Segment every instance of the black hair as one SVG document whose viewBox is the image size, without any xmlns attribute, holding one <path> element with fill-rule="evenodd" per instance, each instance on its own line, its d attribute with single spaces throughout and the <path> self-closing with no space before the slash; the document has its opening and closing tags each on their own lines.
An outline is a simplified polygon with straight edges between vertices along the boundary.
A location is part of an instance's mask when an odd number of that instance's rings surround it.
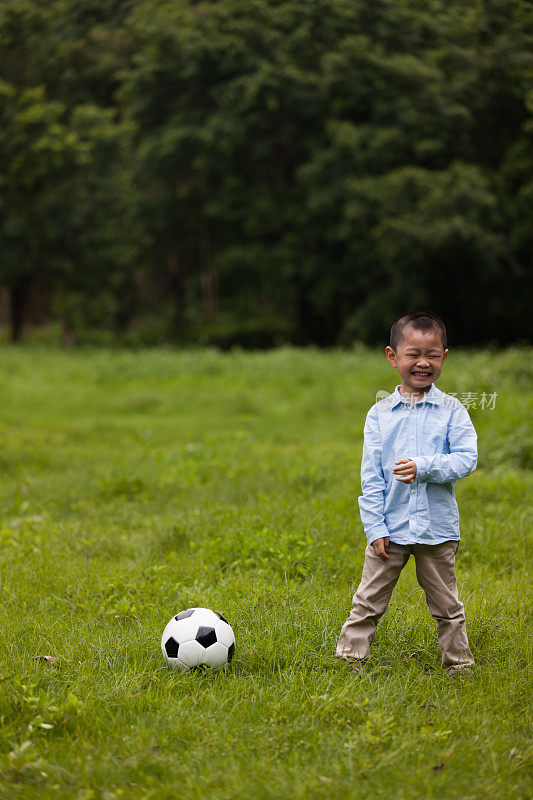
<svg viewBox="0 0 533 800">
<path fill-rule="evenodd" d="M 432 312 L 423 310 L 415 310 L 403 314 L 392 324 L 390 332 L 390 347 L 396 352 L 398 347 L 402 340 L 404 328 L 409 325 L 415 329 L 423 332 L 430 331 L 436 331 L 441 335 L 443 349 L 447 350 L 447 334 L 445 325 L 441 318 Z"/>
</svg>

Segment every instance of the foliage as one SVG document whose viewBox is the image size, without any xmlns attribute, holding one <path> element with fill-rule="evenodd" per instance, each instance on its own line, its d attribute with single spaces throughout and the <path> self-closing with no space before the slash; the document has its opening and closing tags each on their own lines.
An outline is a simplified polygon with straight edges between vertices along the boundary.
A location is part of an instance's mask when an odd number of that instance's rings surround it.
<svg viewBox="0 0 533 800">
<path fill-rule="evenodd" d="M 326 344 L 382 341 L 386 320 L 414 306 L 428 306 L 448 320 L 451 341 L 508 343 L 527 339 L 531 290 L 531 113 L 532 35 L 527 6 L 518 0 L 494 2 L 377 0 L 216 0 L 128 0 L 77 2 L 73 0 L 6 0 L 0 9 L 0 75 L 4 88 L 2 204 L 11 219 L 0 233 L 4 260 L 2 280 L 16 300 L 14 281 L 23 271 L 40 277 L 41 293 L 57 302 L 48 315 L 70 314 L 72 328 L 113 327 L 137 336 L 188 343 L 191 333 L 233 316 L 241 325 L 235 343 L 258 315 L 282 319 L 292 342 Z M 100 285 L 107 300 L 103 311 L 92 303 Z M 159 331 L 150 321 L 160 315 Z"/>
<path fill-rule="evenodd" d="M 105 287 L 113 286 L 113 271 L 127 267 L 135 253 L 135 237 L 126 242 L 126 233 L 130 237 L 133 215 L 131 178 L 120 159 L 130 126 L 114 122 L 115 111 L 90 105 L 77 105 L 66 119 L 67 111 L 59 101 L 47 101 L 43 85 L 18 92 L 15 86 L 0 84 L 0 153 L 4 169 L 0 186 L 0 206 L 2 210 L 0 233 L 3 242 L 0 270 L 1 280 L 14 291 L 24 282 L 36 282 L 53 296 L 58 296 L 58 306 L 63 316 L 73 323 L 73 301 L 76 296 L 102 295 Z"/>
</svg>

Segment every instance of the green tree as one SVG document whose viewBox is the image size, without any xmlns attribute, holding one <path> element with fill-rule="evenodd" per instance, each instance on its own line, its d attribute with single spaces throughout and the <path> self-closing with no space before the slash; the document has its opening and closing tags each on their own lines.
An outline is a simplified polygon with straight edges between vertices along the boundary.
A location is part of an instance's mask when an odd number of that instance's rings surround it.
<svg viewBox="0 0 533 800">
<path fill-rule="evenodd" d="M 139 126 L 139 172 L 146 202 L 145 215 L 157 239 L 157 270 L 173 289 L 179 317 L 183 317 L 188 284 L 209 271 L 217 271 L 223 301 L 256 296 L 254 314 L 265 296 L 297 321 L 297 341 L 329 344 L 355 336 L 367 339 L 382 333 L 383 318 L 419 301 L 439 308 L 456 296 L 441 292 L 441 274 L 459 297 L 467 297 L 473 286 L 491 298 L 491 312 L 506 316 L 498 295 L 517 256 L 507 235 L 505 205 L 510 202 L 497 171 L 526 117 L 524 69 L 530 39 L 517 0 L 471 6 L 460 1 L 417 4 L 396 0 L 277 2 L 164 3 L 145 0 L 129 19 L 136 53 L 125 75 L 121 101 Z M 458 313 L 455 334 L 463 339 L 492 333 L 484 317 L 487 307 L 480 304 L 468 314 Z M 405 280 L 416 274 L 417 294 L 404 291 Z M 529 143 L 522 141 L 521 162 Z"/>
<path fill-rule="evenodd" d="M 60 102 L 47 100 L 42 86 L 20 91 L 3 82 L 0 86 L 0 160 L 4 166 L 0 180 L 0 236 L 2 243 L 0 262 L 0 280 L 10 291 L 13 341 L 20 339 L 28 293 L 33 282 L 41 286 L 50 294 L 82 293 L 87 299 L 112 284 L 117 269 L 129 267 L 135 257 L 137 242 L 131 235 L 134 228 L 134 195 L 130 173 L 125 165 L 132 126 L 116 123 L 114 111 L 81 104 L 68 112 Z M 71 325 L 67 315 L 64 322 L 68 330 Z"/>
<path fill-rule="evenodd" d="M 427 305 L 446 315 L 454 308 L 451 339 L 509 341 L 526 336 L 531 295 L 531 199 L 532 129 L 528 84 L 532 71 L 532 33 L 528 10 L 520 0 L 360 0 L 202 0 L 90 0 L 82 4 L 69 0 L 8 0 L 0 6 L 0 76 L 13 95 L 3 112 L 14 135 L 2 139 L 8 165 L 1 178 L 13 209 L 54 208 L 56 224 L 65 215 L 63 240 L 38 224 L 29 265 L 39 240 L 47 244 L 49 266 L 74 238 L 78 249 L 74 267 L 46 267 L 41 284 L 52 287 L 59 309 L 85 304 L 87 268 L 99 250 L 83 227 L 94 224 L 99 215 L 120 222 L 114 227 L 115 245 L 104 248 L 115 320 L 126 326 L 136 310 L 172 313 L 172 337 L 182 339 L 188 322 L 229 314 L 242 326 L 268 313 L 283 317 L 294 330 L 294 341 L 327 345 L 359 339 L 381 342 L 386 320 L 413 305 Z M 98 184 L 99 210 L 87 198 L 87 174 Z M 4 229 L 5 253 L 13 252 L 13 220 Z M 11 147 L 16 145 L 26 177 L 13 171 Z M 29 104 L 40 123 L 28 126 L 19 112 Z M 145 240 L 136 262 L 126 243 Z M 11 271 L 12 298 L 26 291 Z M 75 224 L 72 219 L 73 197 L 83 211 Z M 89 132 L 79 131 L 85 117 L 92 119 Z M 39 136 L 51 144 L 34 149 Z"/>
</svg>

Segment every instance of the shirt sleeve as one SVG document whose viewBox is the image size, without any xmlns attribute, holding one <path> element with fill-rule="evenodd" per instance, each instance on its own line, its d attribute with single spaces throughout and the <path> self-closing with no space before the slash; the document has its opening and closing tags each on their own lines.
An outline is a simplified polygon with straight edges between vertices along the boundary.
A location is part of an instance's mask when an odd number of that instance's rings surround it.
<svg viewBox="0 0 533 800">
<path fill-rule="evenodd" d="M 378 418 L 376 410 L 373 406 L 368 413 L 365 421 L 363 451 L 361 466 L 361 486 L 363 494 L 358 499 L 361 519 L 369 544 L 377 539 L 390 536 L 384 522 L 384 510 L 385 480 L 382 467 L 382 444 Z"/>
<path fill-rule="evenodd" d="M 417 467 L 417 478 L 421 481 L 436 483 L 455 483 L 458 479 L 469 475 L 476 469 L 478 456 L 477 443 L 477 434 L 466 408 L 461 404 L 453 411 L 448 430 L 449 454 L 438 454 L 431 456 L 416 456 L 412 458 Z"/>
</svg>

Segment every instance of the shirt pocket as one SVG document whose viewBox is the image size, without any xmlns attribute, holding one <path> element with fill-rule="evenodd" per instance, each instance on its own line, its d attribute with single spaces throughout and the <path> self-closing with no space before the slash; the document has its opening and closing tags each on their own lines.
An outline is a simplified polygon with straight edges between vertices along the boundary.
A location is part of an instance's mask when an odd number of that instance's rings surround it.
<svg viewBox="0 0 533 800">
<path fill-rule="evenodd" d="M 422 443 L 424 455 L 432 455 L 440 453 L 448 453 L 449 449 L 447 436 L 448 432 L 448 426 L 447 422 L 433 422 L 424 427 L 423 439 Z"/>
</svg>

